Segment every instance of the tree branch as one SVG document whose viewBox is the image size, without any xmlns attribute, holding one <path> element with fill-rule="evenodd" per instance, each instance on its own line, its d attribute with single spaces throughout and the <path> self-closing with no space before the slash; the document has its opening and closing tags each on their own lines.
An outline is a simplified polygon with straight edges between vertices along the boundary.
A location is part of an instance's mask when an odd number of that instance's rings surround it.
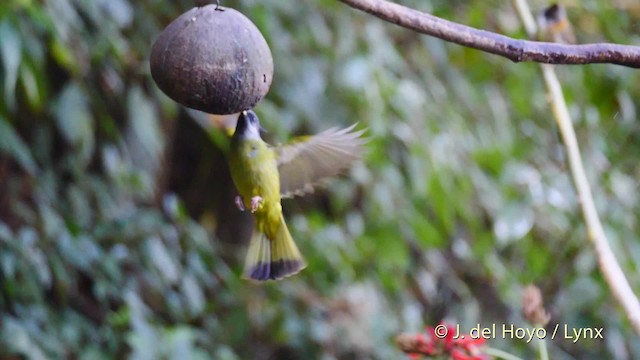
<svg viewBox="0 0 640 360">
<path fill-rule="evenodd" d="M 571 45 L 515 39 L 495 33 L 470 27 L 442 19 L 429 14 L 384 0 L 338 0 L 350 6 L 397 25 L 428 35 L 469 47 L 505 57 L 515 62 L 524 62 L 528 61 L 552 64 L 571 64 L 610 63 L 636 68 L 640 68 L 640 47 L 606 43 Z"/>
</svg>

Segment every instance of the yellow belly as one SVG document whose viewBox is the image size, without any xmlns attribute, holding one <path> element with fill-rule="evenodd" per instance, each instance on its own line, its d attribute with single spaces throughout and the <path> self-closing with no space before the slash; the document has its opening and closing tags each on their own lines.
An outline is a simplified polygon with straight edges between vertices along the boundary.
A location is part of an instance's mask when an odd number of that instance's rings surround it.
<svg viewBox="0 0 640 360">
<path fill-rule="evenodd" d="M 265 142 L 254 140 L 234 140 L 231 145 L 230 158 L 230 169 L 233 180 L 246 208 L 251 208 L 251 199 L 256 196 L 262 197 L 262 203 L 255 213 L 257 230 L 264 233 L 270 238 L 278 231 L 282 212 L 280 200 L 280 189 L 279 176 L 275 153 Z"/>
</svg>

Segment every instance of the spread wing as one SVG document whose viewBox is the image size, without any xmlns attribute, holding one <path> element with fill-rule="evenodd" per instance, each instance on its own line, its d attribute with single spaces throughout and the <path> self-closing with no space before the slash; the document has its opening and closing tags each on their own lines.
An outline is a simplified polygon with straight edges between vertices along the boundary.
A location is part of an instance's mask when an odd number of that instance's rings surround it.
<svg viewBox="0 0 640 360">
<path fill-rule="evenodd" d="M 297 195 L 302 195 L 313 191 L 313 186 L 325 178 L 337 175 L 349 168 L 354 162 L 360 158 L 367 140 L 361 137 L 365 130 L 354 131 L 356 124 L 344 129 L 332 128 L 313 136 L 307 136 L 296 138 L 291 142 L 274 148 L 278 155 L 278 166 L 280 177 L 280 189 L 283 197 L 291 197 Z"/>
</svg>

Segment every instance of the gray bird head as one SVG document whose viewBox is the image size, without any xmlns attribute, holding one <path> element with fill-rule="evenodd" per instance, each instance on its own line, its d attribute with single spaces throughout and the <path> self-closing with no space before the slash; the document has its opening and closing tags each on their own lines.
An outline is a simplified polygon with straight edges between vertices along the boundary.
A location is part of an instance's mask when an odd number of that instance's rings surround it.
<svg viewBox="0 0 640 360">
<path fill-rule="evenodd" d="M 240 113 L 236 127 L 234 135 L 235 136 L 246 139 L 261 139 L 260 134 L 261 127 L 259 119 L 257 115 L 251 110 L 245 110 Z"/>
</svg>

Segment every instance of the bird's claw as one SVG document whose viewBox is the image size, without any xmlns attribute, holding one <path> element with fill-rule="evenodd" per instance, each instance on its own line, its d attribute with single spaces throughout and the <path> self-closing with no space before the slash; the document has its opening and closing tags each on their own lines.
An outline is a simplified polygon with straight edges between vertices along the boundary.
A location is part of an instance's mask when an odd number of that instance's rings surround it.
<svg viewBox="0 0 640 360">
<path fill-rule="evenodd" d="M 254 213 L 257 211 L 262 203 L 263 199 L 261 196 L 255 196 L 251 198 L 251 212 Z"/>
<path fill-rule="evenodd" d="M 235 199 L 235 203 L 237 207 L 240 211 L 245 211 L 245 208 L 242 197 L 240 196 L 236 196 Z"/>
</svg>

